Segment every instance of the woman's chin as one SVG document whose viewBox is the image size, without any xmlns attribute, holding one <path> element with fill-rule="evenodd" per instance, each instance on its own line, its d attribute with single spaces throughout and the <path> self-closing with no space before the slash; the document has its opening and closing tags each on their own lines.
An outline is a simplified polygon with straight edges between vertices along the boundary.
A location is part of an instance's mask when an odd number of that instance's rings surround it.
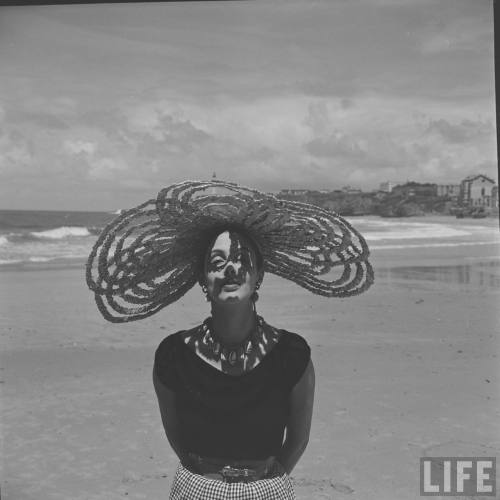
<svg viewBox="0 0 500 500">
<path fill-rule="evenodd" d="M 231 302 L 239 302 L 241 301 L 241 297 L 237 294 L 225 294 L 221 296 L 219 296 L 219 301 L 224 303 Z"/>
<path fill-rule="evenodd" d="M 218 297 L 216 301 L 221 304 L 226 304 L 239 303 L 250 300 L 250 296 L 243 294 L 239 293 L 239 291 L 232 292 L 222 292 Z"/>
</svg>

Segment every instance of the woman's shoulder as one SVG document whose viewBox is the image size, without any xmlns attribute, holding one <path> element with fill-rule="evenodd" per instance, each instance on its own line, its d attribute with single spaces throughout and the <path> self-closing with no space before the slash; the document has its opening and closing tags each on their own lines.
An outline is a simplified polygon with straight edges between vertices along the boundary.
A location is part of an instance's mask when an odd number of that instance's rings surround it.
<svg viewBox="0 0 500 500">
<path fill-rule="evenodd" d="M 156 378 L 166 387 L 173 390 L 177 390 L 179 383 L 178 369 L 182 361 L 186 335 L 196 331 L 196 327 L 190 330 L 180 330 L 165 337 L 160 343 L 156 349 L 154 358 L 153 373 Z"/>
<path fill-rule="evenodd" d="M 176 346 L 179 342 L 184 331 L 185 330 L 181 330 L 174 333 L 172 333 L 165 337 L 159 344 L 156 350 L 155 355 L 156 357 L 160 355 L 164 355 L 170 353 Z"/>
<path fill-rule="evenodd" d="M 280 363 L 281 372 L 287 387 L 293 388 L 300 379 L 305 371 L 311 359 L 311 350 L 305 338 L 300 334 L 283 329 L 278 329 L 280 334 L 279 349 L 276 350 Z"/>
<path fill-rule="evenodd" d="M 189 330 L 180 330 L 165 337 L 159 344 L 155 352 L 154 359 L 154 371 L 157 376 L 166 383 L 168 380 L 173 378 L 175 371 L 175 366 L 179 359 L 180 351 L 185 343 L 186 337 L 196 331 L 197 327 Z"/>
<path fill-rule="evenodd" d="M 310 355 L 310 347 L 308 343 L 304 337 L 299 334 L 285 329 L 281 329 L 273 327 L 279 334 L 280 339 L 280 343 L 284 351 L 288 352 L 290 351 L 299 353 L 300 352 Z"/>
<path fill-rule="evenodd" d="M 165 337 L 159 344 L 155 352 L 161 354 L 176 348 L 181 344 L 185 343 L 187 338 L 188 338 L 195 334 L 199 328 L 199 326 L 186 330 L 180 330 L 170 334 Z"/>
<path fill-rule="evenodd" d="M 278 329 L 278 330 L 286 341 L 291 345 L 295 347 L 300 347 L 304 348 L 309 347 L 307 342 L 305 338 L 301 335 L 295 332 L 290 331 L 285 329 Z"/>
</svg>

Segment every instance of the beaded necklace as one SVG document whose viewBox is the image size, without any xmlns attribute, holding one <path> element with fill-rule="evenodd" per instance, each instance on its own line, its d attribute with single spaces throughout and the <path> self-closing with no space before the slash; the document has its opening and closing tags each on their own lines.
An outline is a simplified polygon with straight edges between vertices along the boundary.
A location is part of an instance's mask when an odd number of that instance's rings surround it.
<svg viewBox="0 0 500 500">
<path fill-rule="evenodd" d="M 264 321 L 261 316 L 257 316 L 257 327 L 248 337 L 238 344 L 225 344 L 216 338 L 211 328 L 211 318 L 207 318 L 200 326 L 202 334 L 202 343 L 212 351 L 218 361 L 223 359 L 233 366 L 240 360 L 241 361 L 255 349 L 256 349 L 263 337 Z"/>
</svg>

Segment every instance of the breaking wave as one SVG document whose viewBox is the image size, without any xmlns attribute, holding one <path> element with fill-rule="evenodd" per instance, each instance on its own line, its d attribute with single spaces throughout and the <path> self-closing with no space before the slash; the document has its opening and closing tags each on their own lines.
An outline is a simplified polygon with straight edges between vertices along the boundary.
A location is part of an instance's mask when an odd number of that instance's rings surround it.
<svg viewBox="0 0 500 500">
<path fill-rule="evenodd" d="M 92 233 L 88 228 L 84 227 L 78 227 L 64 226 L 56 228 L 43 231 L 27 233 L 36 238 L 45 238 L 54 240 L 67 238 L 70 237 L 83 237 L 88 236 Z"/>
</svg>

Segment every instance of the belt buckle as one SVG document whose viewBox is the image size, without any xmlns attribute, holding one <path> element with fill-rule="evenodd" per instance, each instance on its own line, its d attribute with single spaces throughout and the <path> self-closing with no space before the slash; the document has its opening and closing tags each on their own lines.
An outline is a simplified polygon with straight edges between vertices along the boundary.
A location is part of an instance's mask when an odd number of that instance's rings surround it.
<svg viewBox="0 0 500 500">
<path fill-rule="evenodd" d="M 221 469 L 220 473 L 223 478 L 224 482 L 238 482 L 242 480 L 247 481 L 252 480 L 255 475 L 255 471 L 251 469 L 245 468 L 239 469 L 241 468 L 235 468 L 231 466 L 227 465 Z"/>
</svg>

